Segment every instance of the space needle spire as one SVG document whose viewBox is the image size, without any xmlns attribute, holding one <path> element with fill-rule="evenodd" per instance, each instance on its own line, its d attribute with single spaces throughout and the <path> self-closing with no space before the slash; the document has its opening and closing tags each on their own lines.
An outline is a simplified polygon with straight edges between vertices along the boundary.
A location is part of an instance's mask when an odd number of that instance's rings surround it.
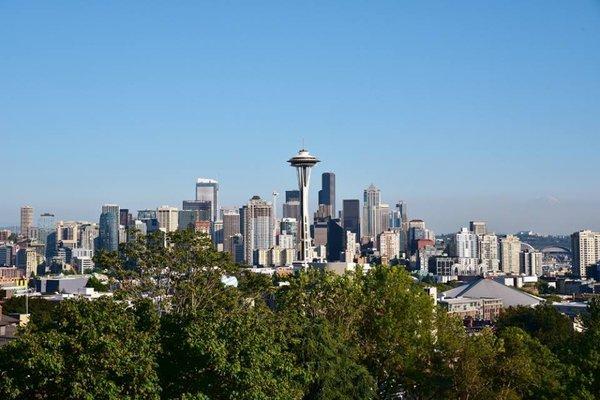
<svg viewBox="0 0 600 400">
<path fill-rule="evenodd" d="M 297 169 L 298 184 L 300 193 L 300 201 L 301 217 L 299 229 L 300 236 L 299 240 L 300 248 L 298 261 L 306 265 L 310 257 L 311 240 L 309 230 L 309 223 L 308 200 L 311 168 L 319 162 L 317 158 L 313 156 L 305 149 L 301 149 L 297 155 L 288 160 L 291 166 Z"/>
</svg>

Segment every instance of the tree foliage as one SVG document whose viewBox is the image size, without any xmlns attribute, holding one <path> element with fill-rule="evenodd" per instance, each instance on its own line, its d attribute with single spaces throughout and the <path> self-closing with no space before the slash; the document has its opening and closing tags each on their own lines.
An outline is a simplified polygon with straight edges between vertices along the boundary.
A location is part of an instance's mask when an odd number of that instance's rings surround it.
<svg viewBox="0 0 600 400">
<path fill-rule="evenodd" d="M 583 333 L 574 332 L 570 320 L 548 306 L 509 309 L 498 321 L 496 332 L 489 329 L 470 336 L 459 321 L 436 307 L 423 289 L 402 267 L 381 266 L 340 276 L 312 268 L 282 279 L 241 271 L 226 254 L 215 252 L 208 237 L 185 231 L 166 234 L 159 232 L 121 245 L 118 252 L 97 254 L 96 265 L 111 278 L 111 287 L 118 287 L 116 298 L 93 301 L 66 301 L 39 314 L 17 339 L 0 349 L 0 398 L 83 399 L 279 399 L 332 400 L 343 399 L 530 399 L 600 399 L 600 302 L 592 301 Z M 223 285 L 223 276 L 236 276 L 238 287 Z M 16 300 L 8 303 L 9 309 L 20 309 Z M 287 286 L 274 284 L 285 278 Z"/>
</svg>

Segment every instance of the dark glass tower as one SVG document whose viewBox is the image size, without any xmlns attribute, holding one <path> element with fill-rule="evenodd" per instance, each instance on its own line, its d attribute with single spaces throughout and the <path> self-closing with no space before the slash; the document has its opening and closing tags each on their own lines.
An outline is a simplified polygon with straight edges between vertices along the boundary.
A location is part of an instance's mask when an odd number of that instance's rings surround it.
<svg viewBox="0 0 600 400">
<path fill-rule="evenodd" d="M 322 174 L 322 189 L 318 192 L 319 201 L 319 205 L 323 205 L 326 206 L 327 211 L 329 218 L 335 218 L 336 213 L 335 204 L 335 174 L 331 172 L 327 172 Z"/>
<path fill-rule="evenodd" d="M 357 238 L 360 238 L 360 201 L 357 199 L 344 199 L 343 202 L 343 226 L 345 230 L 350 232 L 355 233 Z"/>
</svg>

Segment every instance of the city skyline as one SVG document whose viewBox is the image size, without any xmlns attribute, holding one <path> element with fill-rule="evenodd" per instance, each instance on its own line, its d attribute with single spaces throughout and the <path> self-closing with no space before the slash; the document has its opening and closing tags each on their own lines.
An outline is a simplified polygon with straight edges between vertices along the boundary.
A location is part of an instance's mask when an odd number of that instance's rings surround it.
<svg viewBox="0 0 600 400">
<path fill-rule="evenodd" d="M 543 233 L 567 233 L 584 228 L 600 230 L 600 185 L 595 162 L 600 143 L 600 122 L 596 116 L 600 103 L 600 44 L 599 5 L 594 2 L 567 4 L 542 2 L 493 4 L 466 1 L 456 5 L 384 2 L 377 5 L 336 3 L 305 5 L 202 5 L 185 2 L 167 11 L 157 6 L 31 3 L 27 8 L 13 3 L 3 4 L 0 19 L 3 62 L 0 67 L 0 135 L 7 150 L 3 159 L 10 167 L 10 183 L 3 188 L 0 225 L 16 225 L 20 206 L 28 204 L 66 219 L 92 219 L 102 203 L 113 202 L 135 209 L 163 205 L 180 206 L 181 199 L 193 199 L 188 182 L 205 175 L 221 182 L 220 204 L 241 206 L 255 193 L 268 200 L 273 190 L 280 193 L 294 188 L 293 176 L 280 162 L 303 143 L 326 161 L 314 171 L 336 173 L 336 205 L 339 210 L 343 199 L 361 198 L 362 190 L 372 183 L 381 189 L 382 200 L 392 205 L 400 199 L 407 201 L 413 217 L 425 219 L 436 232 L 451 232 L 471 219 L 485 219 L 493 230 L 508 232 L 529 229 Z M 314 212 L 318 190 L 312 187 L 310 209 Z"/>
</svg>

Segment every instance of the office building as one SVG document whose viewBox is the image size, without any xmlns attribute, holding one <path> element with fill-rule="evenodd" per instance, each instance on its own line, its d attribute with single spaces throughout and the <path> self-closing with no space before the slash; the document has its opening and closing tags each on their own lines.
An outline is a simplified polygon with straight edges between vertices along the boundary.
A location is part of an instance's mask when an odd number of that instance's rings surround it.
<svg viewBox="0 0 600 400">
<path fill-rule="evenodd" d="M 486 234 L 487 232 L 487 227 L 485 222 L 479 221 L 471 221 L 470 224 L 470 232 L 471 232 L 478 236 L 482 236 Z"/>
<path fill-rule="evenodd" d="M 328 219 L 327 234 L 327 261 L 331 262 L 342 261 L 342 257 L 345 251 L 346 232 L 343 227 L 340 219 Z"/>
<path fill-rule="evenodd" d="M 164 205 L 157 209 L 157 213 L 156 214 L 160 229 L 166 232 L 172 232 L 178 230 L 178 208 Z"/>
<path fill-rule="evenodd" d="M 183 210 L 189 211 L 193 211 L 197 214 L 196 219 L 199 221 L 213 221 L 212 212 L 213 214 L 213 207 L 211 201 L 199 200 L 184 200 L 182 206 Z"/>
<path fill-rule="evenodd" d="M 285 193 L 285 203 L 295 201 L 300 202 L 300 191 L 298 190 L 286 190 Z"/>
<path fill-rule="evenodd" d="M 20 210 L 20 234 L 25 237 L 29 237 L 31 229 L 33 228 L 34 209 L 30 206 L 23 206 Z"/>
<path fill-rule="evenodd" d="M 15 247 L 11 245 L 2 245 L 4 246 L 0 246 L 0 267 L 4 266 L 8 267 L 13 265 L 13 258 L 15 254 Z"/>
<path fill-rule="evenodd" d="M 197 215 L 196 211 L 192 210 L 178 210 L 178 230 L 187 230 L 189 229 L 194 230 L 195 228 L 195 223 L 197 220 Z"/>
<path fill-rule="evenodd" d="M 128 228 L 132 226 L 133 220 L 132 215 L 130 214 L 128 209 L 120 209 L 119 212 L 119 224 L 125 227 L 126 228 Z"/>
<path fill-rule="evenodd" d="M 211 179 L 202 178 L 198 178 L 196 184 L 196 201 L 207 201 L 211 203 L 211 218 L 208 220 L 215 221 L 218 219 L 218 198 L 219 186 L 218 181 Z"/>
<path fill-rule="evenodd" d="M 238 210 L 228 209 L 222 211 L 223 231 L 223 248 L 225 252 L 231 252 L 233 248 L 232 249 L 231 241 L 233 237 L 241 233 L 240 226 L 240 214 Z"/>
<path fill-rule="evenodd" d="M 65 248 L 74 248 L 78 247 L 79 241 L 79 233 L 80 223 L 73 221 L 58 221 L 56 228 L 56 240 L 57 246 Z"/>
<path fill-rule="evenodd" d="M 298 225 L 297 220 L 294 218 L 283 218 L 280 223 L 280 234 L 285 234 L 292 235 L 295 244 L 297 243 L 297 239 Z"/>
<path fill-rule="evenodd" d="M 361 238 L 360 222 L 361 224 L 360 211 L 360 203 L 358 199 L 343 199 L 343 208 L 342 212 L 343 224 L 344 229 L 353 233 L 354 233 L 357 239 Z"/>
<path fill-rule="evenodd" d="M 108 211 L 109 212 L 104 212 L 100 215 L 99 228 L 99 249 L 106 251 L 117 251 L 119 242 L 119 228 L 117 216 L 114 212 Z"/>
<path fill-rule="evenodd" d="M 104 204 L 106 205 L 102 205 L 102 207 L 101 212 L 104 213 L 109 212 L 114 213 L 116 218 L 117 218 L 117 224 L 119 224 L 120 212 L 119 206 L 115 204 Z"/>
<path fill-rule="evenodd" d="M 138 210 L 137 220 L 144 221 L 157 218 L 156 214 L 156 210 L 152 209 L 147 209 L 143 210 Z"/>
<path fill-rule="evenodd" d="M 272 205 L 258 196 L 253 196 L 247 204 L 242 207 L 240 211 L 240 217 L 244 242 L 244 254 L 246 263 L 252 264 L 254 260 L 254 254 L 256 250 L 269 250 L 274 244 L 272 221 Z"/>
<path fill-rule="evenodd" d="M 520 274 L 520 259 L 521 243 L 518 237 L 512 235 L 508 235 L 500 240 L 500 256 L 501 268 L 504 273 L 516 274 Z"/>
<path fill-rule="evenodd" d="M 390 229 L 391 210 L 389 205 L 384 203 L 381 203 L 379 207 L 380 221 L 380 228 L 381 232 L 384 232 Z"/>
<path fill-rule="evenodd" d="M 328 224 L 329 218 L 321 218 L 316 220 L 315 220 L 312 226 L 312 230 L 313 244 L 315 247 L 320 246 L 327 246 L 327 239 L 328 235 L 327 234 Z"/>
<path fill-rule="evenodd" d="M 322 174 L 322 189 L 318 193 L 318 202 L 320 209 L 322 205 L 322 210 L 323 216 L 327 216 L 331 218 L 335 218 L 336 214 L 335 199 L 335 174 L 331 172 L 326 172 Z"/>
<path fill-rule="evenodd" d="M 589 269 L 600 262 L 600 232 L 595 232 L 588 230 L 582 230 L 571 235 L 572 250 L 573 258 L 573 273 L 579 277 L 584 278 L 588 276 Z"/>
<path fill-rule="evenodd" d="M 31 248 L 22 248 L 17 251 L 16 258 L 16 266 L 24 271 L 26 277 L 30 277 L 37 273 L 38 257 L 35 249 Z"/>
<path fill-rule="evenodd" d="M 362 236 L 375 239 L 382 232 L 381 228 L 380 197 L 380 190 L 372 184 L 368 188 L 364 190 L 363 197 L 363 218 L 361 230 Z"/>
</svg>

